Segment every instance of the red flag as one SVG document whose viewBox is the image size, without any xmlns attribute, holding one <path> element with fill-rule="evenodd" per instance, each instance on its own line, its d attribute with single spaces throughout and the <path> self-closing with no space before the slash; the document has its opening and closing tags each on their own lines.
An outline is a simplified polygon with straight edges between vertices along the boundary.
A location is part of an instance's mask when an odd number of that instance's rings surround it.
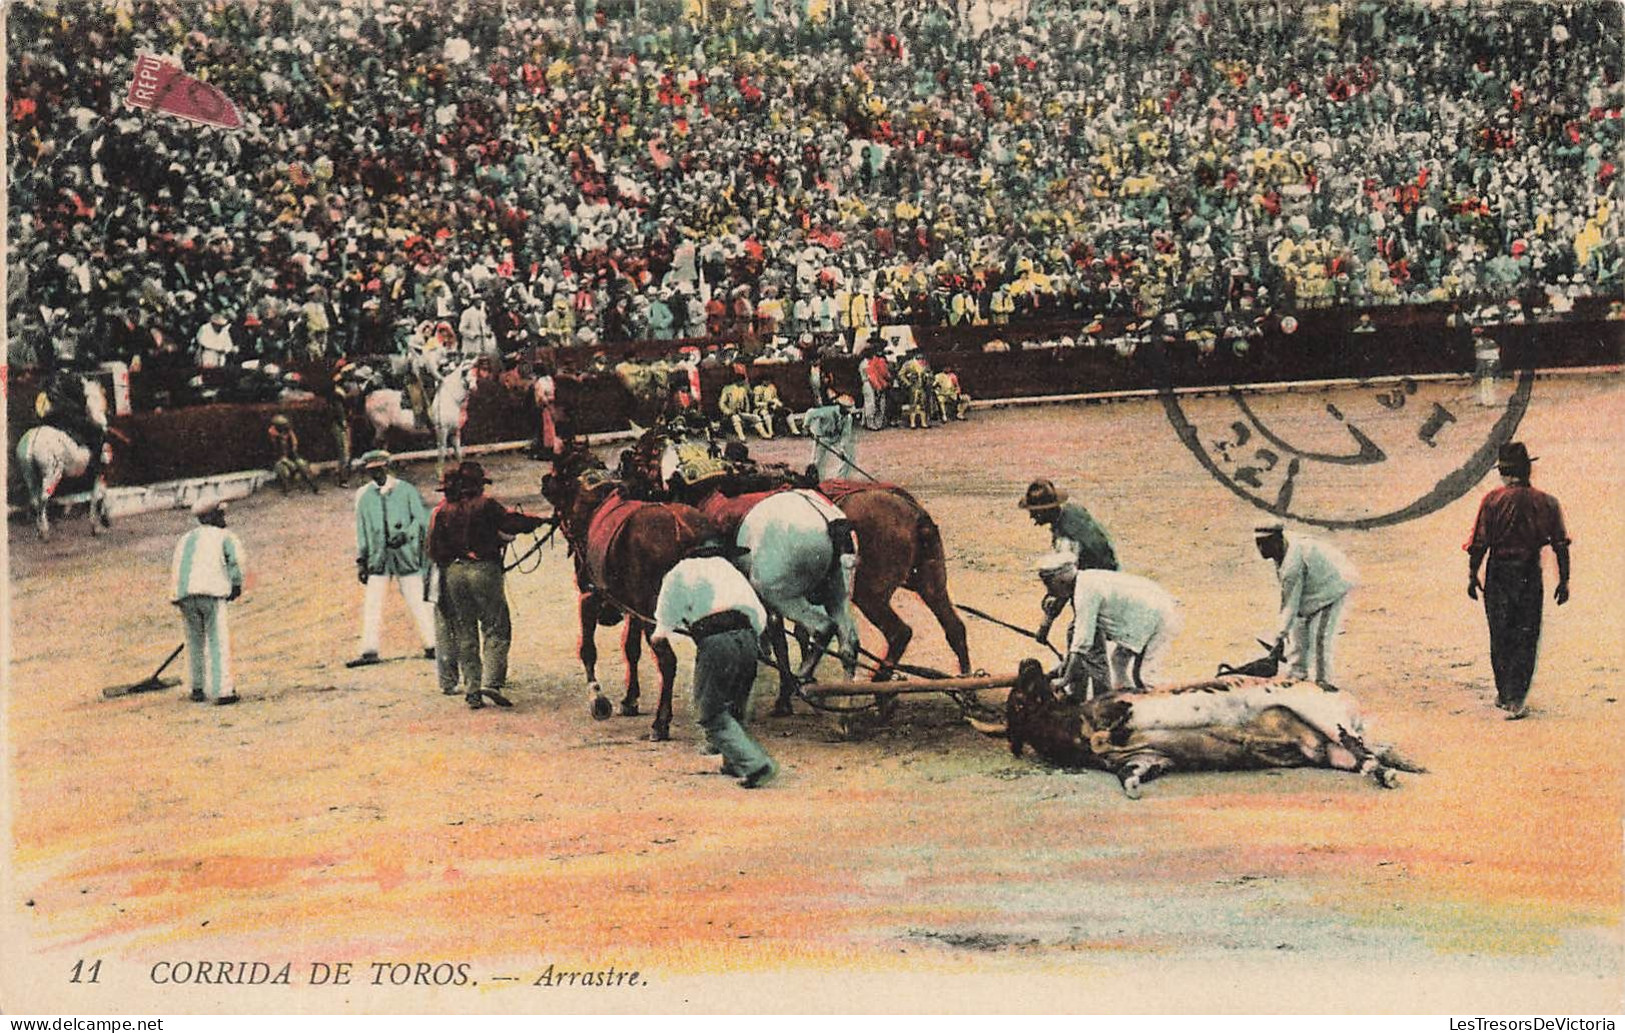
<svg viewBox="0 0 1625 1033">
<path fill-rule="evenodd" d="M 152 55 L 141 55 L 135 64 L 126 99 L 128 105 L 173 114 L 192 121 L 229 129 L 240 128 L 243 123 L 237 108 L 218 88 L 182 72 L 178 66 Z"/>
</svg>

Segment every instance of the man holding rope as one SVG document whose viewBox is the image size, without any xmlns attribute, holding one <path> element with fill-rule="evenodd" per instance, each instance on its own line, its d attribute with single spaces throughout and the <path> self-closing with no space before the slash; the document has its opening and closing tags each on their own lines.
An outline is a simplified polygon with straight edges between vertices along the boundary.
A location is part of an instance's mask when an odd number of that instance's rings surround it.
<svg viewBox="0 0 1625 1033">
<path fill-rule="evenodd" d="M 479 462 L 463 461 L 456 471 L 459 498 L 447 500 L 434 522 L 428 545 L 431 561 L 446 573 L 441 591 L 456 649 L 458 669 L 469 709 L 482 709 L 486 697 L 502 708 L 513 705 L 500 691 L 505 686 L 511 637 L 511 617 L 505 590 L 503 555 L 505 544 L 521 533 L 534 530 L 546 523 L 548 518 L 513 511 L 483 492 L 491 481 Z"/>
</svg>

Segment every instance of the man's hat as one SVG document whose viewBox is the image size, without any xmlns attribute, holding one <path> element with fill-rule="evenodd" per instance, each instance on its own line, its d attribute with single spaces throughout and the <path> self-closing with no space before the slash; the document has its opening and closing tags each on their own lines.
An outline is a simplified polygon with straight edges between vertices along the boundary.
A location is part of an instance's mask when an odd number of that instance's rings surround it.
<svg viewBox="0 0 1625 1033">
<path fill-rule="evenodd" d="M 1284 537 L 1284 525 L 1280 523 L 1272 523 L 1254 527 L 1255 538 L 1259 540 L 1264 540 L 1276 537 Z"/>
<path fill-rule="evenodd" d="M 486 474 L 482 465 L 475 461 L 469 460 L 461 463 L 456 470 L 456 475 L 464 484 L 492 483 L 491 479 Z"/>
<path fill-rule="evenodd" d="M 751 550 L 719 537 L 707 537 L 689 548 L 687 558 L 719 557 L 726 559 L 738 558 L 749 554 Z"/>
<path fill-rule="evenodd" d="M 1502 470 L 1511 469 L 1526 468 L 1534 461 L 1539 458 L 1530 456 L 1526 447 L 1523 443 L 1514 441 L 1500 446 L 1497 459 L 1497 467 Z"/>
<path fill-rule="evenodd" d="M 273 416 L 270 421 L 274 426 L 285 427 L 289 425 L 289 420 L 287 416 L 279 413 Z"/>
<path fill-rule="evenodd" d="M 360 464 L 363 469 L 372 469 L 386 467 L 391 459 L 390 453 L 382 449 L 374 449 L 363 454 L 360 458 Z"/>
<path fill-rule="evenodd" d="M 1066 492 L 1057 490 L 1051 481 L 1046 479 L 1037 479 L 1030 484 L 1023 499 L 1017 505 L 1025 510 L 1045 510 L 1057 507 L 1069 497 Z"/>
<path fill-rule="evenodd" d="M 192 507 L 192 514 L 201 520 L 216 513 L 224 514 L 228 507 L 224 500 L 215 498 L 201 500 Z"/>
</svg>

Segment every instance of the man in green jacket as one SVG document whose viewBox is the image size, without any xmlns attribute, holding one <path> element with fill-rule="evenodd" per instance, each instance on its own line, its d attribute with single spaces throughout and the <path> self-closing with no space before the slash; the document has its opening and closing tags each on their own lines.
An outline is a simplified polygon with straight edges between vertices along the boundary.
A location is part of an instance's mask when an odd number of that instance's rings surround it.
<svg viewBox="0 0 1625 1033">
<path fill-rule="evenodd" d="M 427 566 L 425 551 L 429 515 L 417 487 L 393 476 L 389 469 L 390 455 L 379 448 L 363 455 L 362 464 L 371 481 L 357 492 L 355 500 L 358 581 L 365 587 L 360 656 L 346 663 L 349 668 L 381 663 L 379 654 L 383 602 L 390 581 L 396 582 L 418 632 L 426 658 L 435 658 L 433 615 L 425 599 L 424 576 Z"/>
<path fill-rule="evenodd" d="M 1095 569 L 1116 571 L 1120 568 L 1110 536 L 1082 505 L 1067 502 L 1067 493 L 1057 489 L 1049 479 L 1037 479 L 1031 483 L 1018 506 L 1027 511 L 1035 524 L 1050 527 L 1053 550 L 1075 556 L 1077 571 Z M 1095 640 L 1082 654 L 1084 672 L 1097 693 L 1109 691 L 1110 681 L 1108 670 L 1106 640 L 1097 633 Z M 1040 641 L 1047 641 L 1050 628 L 1069 600 L 1047 595 L 1043 602 L 1044 617 L 1035 636 Z"/>
</svg>

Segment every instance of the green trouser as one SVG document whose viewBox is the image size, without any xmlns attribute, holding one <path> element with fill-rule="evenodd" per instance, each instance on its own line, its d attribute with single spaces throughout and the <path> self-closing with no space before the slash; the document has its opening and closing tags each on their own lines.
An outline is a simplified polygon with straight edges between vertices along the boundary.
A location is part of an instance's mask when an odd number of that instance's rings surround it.
<svg viewBox="0 0 1625 1033">
<path fill-rule="evenodd" d="M 458 560 L 448 566 L 442 601 L 449 604 L 449 621 L 459 671 L 466 692 L 473 696 L 482 689 L 495 690 L 505 685 L 511 636 L 510 612 L 505 594 L 504 574 L 500 560 Z"/>
<path fill-rule="evenodd" d="M 212 700 L 235 695 L 230 668 L 230 642 L 227 615 L 227 600 L 215 596 L 190 595 L 176 601 L 183 620 L 189 665 L 189 685 L 192 692 L 199 693 Z"/>
<path fill-rule="evenodd" d="M 331 424 L 331 429 L 335 440 L 338 456 L 337 480 L 342 483 L 348 480 L 351 467 L 352 457 L 350 429 L 347 418 L 343 420 L 334 420 Z"/>
<path fill-rule="evenodd" d="M 751 629 L 744 628 L 708 635 L 698 640 L 694 676 L 694 693 L 697 718 L 709 744 L 720 752 L 727 766 L 741 776 L 756 772 L 771 763 L 767 753 L 746 731 L 743 724 L 757 669 L 757 637 Z"/>
<path fill-rule="evenodd" d="M 433 610 L 437 676 L 440 689 L 445 693 L 452 694 L 457 691 L 459 683 L 458 651 L 455 630 L 447 608 L 449 604 L 443 599 L 434 605 Z"/>
</svg>

